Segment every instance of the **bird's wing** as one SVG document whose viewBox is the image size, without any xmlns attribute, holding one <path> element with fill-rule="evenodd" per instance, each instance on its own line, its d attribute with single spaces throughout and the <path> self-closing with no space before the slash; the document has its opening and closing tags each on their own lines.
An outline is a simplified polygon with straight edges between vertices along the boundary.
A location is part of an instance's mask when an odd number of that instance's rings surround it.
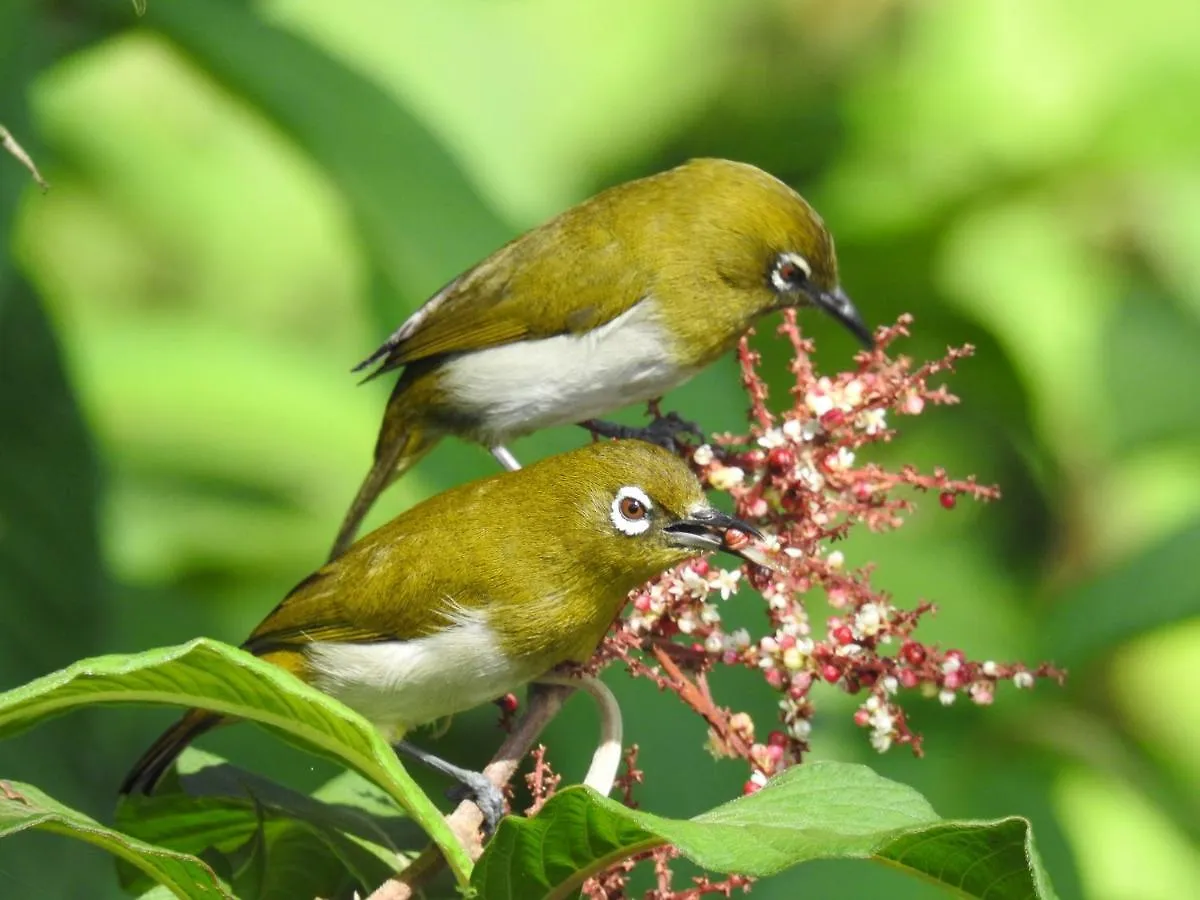
<svg viewBox="0 0 1200 900">
<path fill-rule="evenodd" d="M 433 576 L 409 560 L 420 561 L 426 554 L 422 548 L 428 541 L 436 542 L 437 534 L 421 530 L 398 537 L 389 533 L 392 522 L 355 546 L 351 551 L 304 579 L 279 603 L 241 646 L 258 656 L 275 650 L 297 648 L 313 642 L 370 643 L 410 640 L 434 632 L 464 610 L 483 604 L 484 593 L 470 566 L 455 560 Z M 405 554 L 405 559 L 397 559 L 394 554 Z"/>
<path fill-rule="evenodd" d="M 396 639 L 396 635 L 372 626 L 355 623 L 346 615 L 338 594 L 340 577 L 326 569 L 322 569 L 303 580 L 278 604 L 242 645 L 245 650 L 258 655 L 282 648 L 292 647 L 318 641 L 373 643 Z"/>
<path fill-rule="evenodd" d="M 539 230 L 525 235 L 446 285 L 424 304 L 368 358 L 355 367 L 355 372 L 379 363 L 367 380 L 390 370 L 423 359 L 517 342 L 590 331 L 626 312 L 647 294 L 648 287 L 635 267 L 608 266 L 602 257 L 620 252 L 617 240 L 609 233 L 568 242 Z"/>
</svg>

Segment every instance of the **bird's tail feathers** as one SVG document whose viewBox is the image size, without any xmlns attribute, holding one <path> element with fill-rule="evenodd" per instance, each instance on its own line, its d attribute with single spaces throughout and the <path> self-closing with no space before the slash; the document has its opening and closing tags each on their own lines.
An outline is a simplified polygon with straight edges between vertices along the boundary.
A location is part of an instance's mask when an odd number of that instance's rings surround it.
<svg viewBox="0 0 1200 900">
<path fill-rule="evenodd" d="M 222 716 L 204 710 L 192 709 L 157 739 L 137 761 L 121 785 L 119 792 L 124 795 L 138 793 L 150 795 L 166 771 L 187 746 L 199 736 L 222 722 Z"/>
<path fill-rule="evenodd" d="M 389 403 L 377 444 L 373 463 L 355 496 L 342 522 L 328 558 L 329 562 L 344 553 L 355 540 L 363 520 L 383 491 L 428 453 L 437 442 L 438 436 L 415 424 L 406 424 Z"/>
</svg>

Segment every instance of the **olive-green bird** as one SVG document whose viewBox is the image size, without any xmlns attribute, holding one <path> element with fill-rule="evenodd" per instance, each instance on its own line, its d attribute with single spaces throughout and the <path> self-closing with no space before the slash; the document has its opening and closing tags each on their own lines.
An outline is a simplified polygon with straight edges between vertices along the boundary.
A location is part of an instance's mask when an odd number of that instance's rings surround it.
<svg viewBox="0 0 1200 900">
<path fill-rule="evenodd" d="M 730 528 L 757 535 L 754 528 L 710 507 L 695 476 L 681 460 L 651 443 L 629 440 L 594 444 L 446 491 L 418 505 L 357 542 L 346 553 L 297 584 L 243 643 L 242 648 L 279 666 L 358 711 L 394 742 L 413 728 L 493 700 L 544 675 L 561 663 L 587 661 L 620 611 L 629 592 L 664 570 L 698 554 L 724 548 L 754 560 L 754 550 L 726 548 L 725 535 Z M 150 792 L 177 756 L 196 737 L 229 719 L 208 711 L 192 710 L 155 742 L 126 776 L 121 793 Z M 479 774 L 462 770 L 403 743 L 398 747 L 465 783 L 493 825 L 503 807 L 499 793 Z"/>
<path fill-rule="evenodd" d="M 613 187 L 519 237 L 444 286 L 355 370 L 379 364 L 370 377 L 404 366 L 387 405 L 370 470 L 353 501 L 334 543 L 331 559 L 346 549 L 378 495 L 448 434 L 485 444 L 507 469 L 519 466 L 504 444 L 514 438 L 550 426 L 580 422 L 611 436 L 622 432 L 590 420 L 632 403 L 653 399 L 685 381 L 730 349 L 760 315 L 786 307 L 816 306 L 833 316 L 869 347 L 872 335 L 839 283 L 833 240 L 817 213 L 789 186 L 749 164 L 702 158 L 663 173 Z"/>
</svg>

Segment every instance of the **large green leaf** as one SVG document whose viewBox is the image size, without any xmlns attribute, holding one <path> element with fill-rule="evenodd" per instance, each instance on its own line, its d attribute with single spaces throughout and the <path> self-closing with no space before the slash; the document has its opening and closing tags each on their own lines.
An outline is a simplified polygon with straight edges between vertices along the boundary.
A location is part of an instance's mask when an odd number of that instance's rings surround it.
<svg viewBox="0 0 1200 900">
<path fill-rule="evenodd" d="M 38 829 L 77 838 L 106 850 L 140 869 L 157 882 L 170 888 L 176 896 L 193 900 L 214 900 L 233 897 L 207 865 L 195 857 L 149 844 L 104 826 L 85 815 L 59 803 L 35 788 L 26 784 L 0 782 L 0 838 L 29 829 Z"/>
<path fill-rule="evenodd" d="M 210 0 L 204 3 L 162 3 L 153 8 L 143 23 L 159 31 L 231 91 L 272 120 L 320 165 L 346 197 L 379 272 L 391 291 L 411 299 L 422 297 L 509 238 L 510 232 L 482 201 L 459 167 L 426 128 L 379 86 L 337 62 L 312 44 L 269 23 L 251 5 L 235 0 Z M 390 323 L 399 312 L 393 299 L 383 314 Z"/>
<path fill-rule="evenodd" d="M 1151 630 L 1200 615 L 1200 581 L 1195 577 L 1196 563 L 1200 556 L 1200 522 L 1199 520 L 1064 596 L 1049 614 L 1041 632 L 1048 655 L 1067 666 L 1079 666 L 1090 662 L 1100 655 Z"/>
<path fill-rule="evenodd" d="M 126 797 L 117 808 L 116 826 L 126 833 L 159 846 L 202 856 L 211 851 L 232 855 L 264 833 L 267 856 L 278 846 L 309 845 L 313 860 L 334 861 L 353 874 L 363 888 L 374 888 L 398 868 L 405 848 L 415 848 L 424 843 L 420 830 L 401 814 L 385 793 L 352 771 L 339 775 L 308 797 L 248 772 L 238 770 L 212 755 L 189 747 L 179 762 L 178 771 L 192 773 L 166 781 L 154 795 Z M 307 837 L 285 836 L 299 828 Z"/>
<path fill-rule="evenodd" d="M 581 787 L 559 792 L 534 819 L 505 819 L 476 865 L 471 884 L 490 900 L 574 897 L 583 880 L 623 858 L 668 842 L 701 867 L 721 872 L 768 876 L 805 861 L 840 858 L 872 859 L 953 890 L 961 896 L 1005 900 L 1046 899 L 1056 897 L 1035 851 L 1028 821 L 1015 817 L 986 822 L 941 820 L 920 794 L 858 765 L 818 762 L 792 768 L 752 795 L 725 804 L 690 820 L 673 820 L 630 809 Z"/>
<path fill-rule="evenodd" d="M 80 708 L 101 704 L 153 703 L 202 708 L 258 723 L 293 743 L 344 764 L 382 787 L 441 848 L 457 877 L 464 883 L 471 870 L 470 860 L 433 805 L 412 780 L 382 737 L 365 719 L 286 672 L 237 649 L 208 639 L 198 639 L 183 645 L 126 655 L 110 655 L 86 660 L 0 695 L 0 738 L 11 736 L 51 717 Z"/>
</svg>

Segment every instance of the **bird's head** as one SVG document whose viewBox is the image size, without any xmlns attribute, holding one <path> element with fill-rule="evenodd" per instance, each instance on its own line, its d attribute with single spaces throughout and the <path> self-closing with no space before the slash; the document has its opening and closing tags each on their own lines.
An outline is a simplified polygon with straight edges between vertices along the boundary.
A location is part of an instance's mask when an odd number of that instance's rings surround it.
<svg viewBox="0 0 1200 900">
<path fill-rule="evenodd" d="M 581 563 L 607 574 L 625 590 L 632 589 L 657 574 L 688 559 L 714 551 L 725 551 L 757 563 L 764 562 L 750 538 L 762 536 L 756 528 L 711 506 L 696 477 L 681 459 L 654 444 L 633 440 L 592 444 L 554 459 L 571 473 L 559 482 L 563 489 L 573 492 L 574 521 L 563 521 L 564 536 L 576 544 Z"/>
<path fill-rule="evenodd" d="M 793 307 L 814 307 L 833 317 L 867 348 L 873 347 L 873 335 L 840 283 L 833 238 L 820 216 L 799 194 L 775 177 L 749 164 L 718 159 L 696 159 L 663 175 L 677 179 L 676 194 L 686 206 L 693 227 L 688 230 L 695 245 L 715 267 L 720 280 L 736 290 L 733 295 L 756 311 Z"/>
</svg>

